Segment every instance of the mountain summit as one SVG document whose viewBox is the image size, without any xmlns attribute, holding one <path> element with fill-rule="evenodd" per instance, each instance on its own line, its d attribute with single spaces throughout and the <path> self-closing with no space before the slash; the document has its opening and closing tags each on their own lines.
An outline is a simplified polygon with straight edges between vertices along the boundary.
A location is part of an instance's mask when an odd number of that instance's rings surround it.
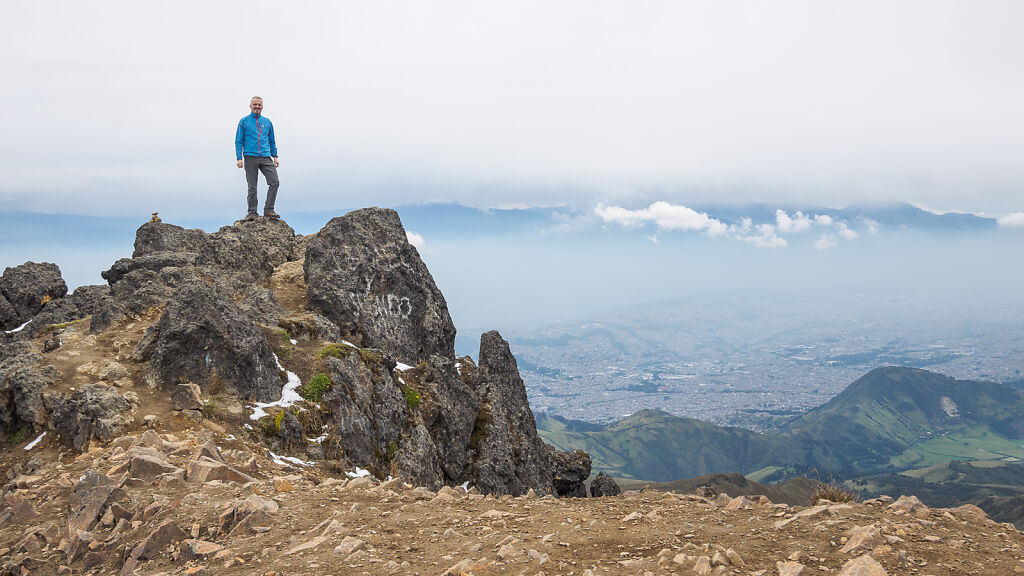
<svg viewBox="0 0 1024 576">
<path fill-rule="evenodd" d="M 217 421 L 250 429 L 248 434 L 274 451 L 306 460 L 331 462 L 341 470 L 366 469 L 380 478 L 395 476 L 432 489 L 466 483 L 492 494 L 584 495 L 591 462 L 585 452 L 559 453 L 540 440 L 514 358 L 498 332 L 483 334 L 479 365 L 454 353 L 455 330 L 444 299 L 394 211 L 368 207 L 331 220 L 319 233 L 302 237 L 281 220 L 240 221 L 211 234 L 155 221 L 138 228 L 133 257 L 120 259 L 101 275 L 109 285 L 81 287 L 69 295 L 56 265 L 31 263 L 7 269 L 0 281 L 3 336 L 0 342 L 0 428 L 8 437 L 51 431 L 55 440 L 74 450 L 86 450 L 92 440 L 110 441 L 139 425 L 144 414 L 174 413 L 170 402 L 178 398 L 179 416 L 198 418 L 214 412 Z"/>
</svg>

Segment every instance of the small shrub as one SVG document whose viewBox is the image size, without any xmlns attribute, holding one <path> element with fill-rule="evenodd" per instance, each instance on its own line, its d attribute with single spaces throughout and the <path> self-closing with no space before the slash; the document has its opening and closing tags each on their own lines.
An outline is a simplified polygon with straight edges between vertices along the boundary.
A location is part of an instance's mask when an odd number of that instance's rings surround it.
<svg viewBox="0 0 1024 576">
<path fill-rule="evenodd" d="M 350 353 L 350 349 L 347 345 L 335 343 L 331 343 L 318 351 L 317 356 L 322 359 L 328 356 L 342 359 L 347 357 Z"/>
<path fill-rule="evenodd" d="M 216 416 L 217 412 L 217 401 L 213 398 L 208 398 L 204 403 L 203 407 L 201 411 L 204 418 L 207 419 L 212 419 Z"/>
<path fill-rule="evenodd" d="M 278 333 L 284 344 L 291 344 L 292 339 L 289 333 L 286 329 L 281 329 Z"/>
<path fill-rule="evenodd" d="M 15 444 L 19 443 L 23 441 L 28 437 L 29 431 L 29 427 L 25 426 L 20 428 L 12 433 L 11 434 L 8 439 L 10 443 Z"/>
<path fill-rule="evenodd" d="M 416 389 L 409 386 L 405 386 L 404 392 L 407 404 L 411 408 L 415 409 L 419 404 L 421 400 L 421 394 Z"/>
<path fill-rule="evenodd" d="M 376 374 L 379 375 L 381 370 L 382 362 L 382 356 L 377 352 L 369 349 L 359 348 L 359 354 L 364 364 Z"/>
<path fill-rule="evenodd" d="M 303 398 L 311 402 L 320 402 L 326 392 L 332 388 L 333 384 L 329 377 L 324 373 L 318 373 L 308 382 L 304 384 L 297 389 L 297 393 Z"/>
<path fill-rule="evenodd" d="M 277 431 L 280 431 L 284 417 L 284 410 L 280 410 L 274 417 L 274 425 Z"/>
<path fill-rule="evenodd" d="M 854 502 L 858 502 L 858 494 L 856 490 L 851 489 L 847 489 L 835 483 L 831 483 L 820 487 L 815 491 L 812 497 L 815 502 L 822 499 L 837 503 Z"/>
</svg>

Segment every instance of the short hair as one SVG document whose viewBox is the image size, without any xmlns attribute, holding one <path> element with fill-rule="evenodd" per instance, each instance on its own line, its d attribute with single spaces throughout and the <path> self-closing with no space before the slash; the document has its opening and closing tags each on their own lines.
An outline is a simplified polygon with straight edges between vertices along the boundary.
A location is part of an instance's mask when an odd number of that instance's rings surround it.
<svg viewBox="0 0 1024 576">
<path fill-rule="evenodd" d="M 250 99 L 250 103 L 254 100 L 258 99 L 262 101 L 264 99 L 260 96 L 254 96 Z"/>
</svg>

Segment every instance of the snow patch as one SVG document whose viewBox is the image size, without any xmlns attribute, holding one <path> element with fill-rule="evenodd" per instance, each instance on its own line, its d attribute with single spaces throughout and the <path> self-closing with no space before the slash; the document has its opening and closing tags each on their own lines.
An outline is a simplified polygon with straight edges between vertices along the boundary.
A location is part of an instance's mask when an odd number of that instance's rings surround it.
<svg viewBox="0 0 1024 576">
<path fill-rule="evenodd" d="M 293 345 L 297 345 L 298 344 L 297 340 L 293 339 L 290 339 L 290 343 Z"/>
<path fill-rule="evenodd" d="M 297 393 L 297 389 L 302 383 L 298 376 L 292 372 L 285 370 L 275 354 L 274 357 L 277 368 L 286 371 L 288 381 L 282 390 L 282 398 L 274 402 L 266 403 L 254 402 L 253 413 L 250 417 L 251 420 L 258 420 L 263 417 L 268 415 L 264 409 L 274 406 L 285 408 L 289 407 L 302 400 L 301 396 Z"/>
<path fill-rule="evenodd" d="M 352 478 L 357 478 L 371 475 L 370 471 L 357 467 L 356 467 L 354 471 L 345 473 L 347 477 Z"/>
<path fill-rule="evenodd" d="M 314 438 L 307 438 L 308 441 L 316 443 L 321 443 L 328 437 L 328 433 L 324 432 L 321 436 Z"/>
<path fill-rule="evenodd" d="M 29 320 L 20 326 L 11 330 L 7 331 L 4 332 L 7 334 L 11 334 L 19 332 L 25 328 L 26 326 L 32 322 L 32 320 Z"/>
<path fill-rule="evenodd" d="M 413 367 L 409 365 L 405 364 L 401 362 L 397 362 L 396 365 L 396 370 L 403 371 L 405 371 L 413 369 Z"/>
<path fill-rule="evenodd" d="M 296 466 L 308 467 L 315 466 L 315 462 L 307 462 L 295 457 L 285 456 L 280 456 L 270 451 L 269 453 L 272 459 L 277 465 L 293 467 Z"/>
<path fill-rule="evenodd" d="M 44 431 L 41 435 L 27 445 L 25 446 L 24 450 L 28 451 L 35 447 L 42 439 L 42 438 L 48 433 Z"/>
</svg>

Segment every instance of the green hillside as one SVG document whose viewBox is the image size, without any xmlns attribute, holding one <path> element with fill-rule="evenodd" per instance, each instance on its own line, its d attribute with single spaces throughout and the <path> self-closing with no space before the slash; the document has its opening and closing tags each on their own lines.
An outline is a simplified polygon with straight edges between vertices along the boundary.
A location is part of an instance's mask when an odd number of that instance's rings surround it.
<svg viewBox="0 0 1024 576">
<path fill-rule="evenodd" d="M 603 428 L 539 414 L 536 422 L 543 438 L 561 450 L 584 449 L 593 456 L 594 468 L 614 476 L 662 482 L 713 473 L 741 472 L 763 481 L 775 481 L 815 471 L 823 477 L 843 479 L 922 468 L 956 460 L 1008 462 L 1024 459 L 1024 391 L 997 384 L 956 380 L 920 369 L 887 367 L 872 370 L 826 404 L 788 422 L 780 431 L 763 435 L 742 429 L 721 427 L 652 410 L 643 411 Z"/>
<path fill-rule="evenodd" d="M 680 418 L 656 410 L 644 410 L 614 424 L 595 430 L 586 431 L 562 418 L 537 414 L 538 431 L 547 442 L 561 449 L 584 449 L 591 455 L 594 470 L 618 477 L 662 482 L 718 472 L 756 470 L 775 463 L 796 464 L 801 462 L 799 446 L 790 439 L 773 437 L 738 428 L 721 427 L 694 419 Z"/>
</svg>

